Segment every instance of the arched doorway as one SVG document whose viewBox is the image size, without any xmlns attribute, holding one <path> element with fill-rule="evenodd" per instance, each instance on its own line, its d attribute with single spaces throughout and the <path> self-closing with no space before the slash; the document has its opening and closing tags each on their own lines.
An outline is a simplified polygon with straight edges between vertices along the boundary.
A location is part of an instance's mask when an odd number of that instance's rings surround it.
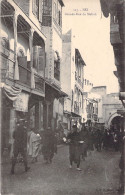
<svg viewBox="0 0 125 195">
<path fill-rule="evenodd" d="M 108 121 L 108 127 L 114 129 L 120 129 L 121 125 L 122 119 L 121 115 L 115 112 L 115 113 L 111 115 Z"/>
<path fill-rule="evenodd" d="M 121 124 L 121 118 L 122 120 L 121 116 L 117 116 L 113 118 L 111 122 L 110 126 L 114 132 L 115 128 L 116 130 L 120 130 Z"/>
</svg>

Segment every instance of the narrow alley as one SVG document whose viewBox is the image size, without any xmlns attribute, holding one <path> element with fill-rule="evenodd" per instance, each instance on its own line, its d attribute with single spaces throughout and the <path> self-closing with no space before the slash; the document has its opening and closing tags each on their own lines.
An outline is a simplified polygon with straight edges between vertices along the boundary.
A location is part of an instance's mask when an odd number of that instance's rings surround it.
<svg viewBox="0 0 125 195">
<path fill-rule="evenodd" d="M 37 163 L 32 164 L 29 162 L 31 170 L 25 174 L 23 165 L 20 163 L 16 165 L 15 175 L 10 175 L 11 162 L 5 163 L 2 167 L 2 179 L 3 179 L 2 183 L 3 185 L 2 194 L 15 195 L 57 195 L 101 195 L 105 194 L 110 195 L 116 195 L 119 183 L 119 158 L 120 156 L 118 152 L 110 151 L 104 151 L 100 152 L 94 151 L 86 158 L 86 160 L 81 162 L 81 167 L 82 171 L 77 171 L 75 163 L 72 169 L 69 168 L 69 161 L 68 146 L 63 145 L 58 148 L 58 152 L 55 156 L 53 160 L 52 164 L 45 164 L 42 155 L 40 155 Z"/>
</svg>

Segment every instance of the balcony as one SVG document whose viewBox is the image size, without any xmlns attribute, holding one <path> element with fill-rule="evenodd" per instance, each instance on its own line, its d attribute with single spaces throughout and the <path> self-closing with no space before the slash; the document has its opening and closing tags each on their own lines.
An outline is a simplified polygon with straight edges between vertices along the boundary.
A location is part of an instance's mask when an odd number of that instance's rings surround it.
<svg viewBox="0 0 125 195">
<path fill-rule="evenodd" d="M 24 85 L 28 87 L 32 86 L 31 85 L 31 73 L 30 69 L 27 68 L 19 64 L 19 81 L 16 81 L 16 82 Z"/>
<path fill-rule="evenodd" d="M 15 64 L 14 59 L 14 53 L 8 50 L 5 49 L 1 51 L 1 82 L 5 82 L 7 78 L 8 79 L 14 81 L 14 68 Z M 30 65 L 30 61 L 27 61 L 25 56 L 25 58 L 22 58 L 18 59 L 19 73 L 19 80 L 15 82 L 26 87 L 31 88 L 31 74 Z M 35 90 L 41 92 L 45 93 L 44 86 L 44 80 L 41 76 L 36 73 L 34 74 L 35 86 Z"/>
<path fill-rule="evenodd" d="M 14 55 L 13 51 L 10 51 L 1 46 L 1 81 L 4 82 L 5 82 L 6 79 L 12 79 L 13 81 L 14 75 Z"/>
<path fill-rule="evenodd" d="M 75 79 L 76 81 L 80 87 L 81 88 L 83 89 L 83 82 L 81 80 L 80 76 L 78 76 L 76 70 L 75 73 Z"/>
</svg>

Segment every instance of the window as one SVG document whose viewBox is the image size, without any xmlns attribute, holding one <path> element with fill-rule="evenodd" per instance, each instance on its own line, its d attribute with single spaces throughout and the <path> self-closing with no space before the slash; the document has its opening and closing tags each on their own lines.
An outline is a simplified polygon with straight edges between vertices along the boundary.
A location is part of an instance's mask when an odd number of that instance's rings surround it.
<svg viewBox="0 0 125 195">
<path fill-rule="evenodd" d="M 39 17 L 39 0 L 33 0 L 33 10 L 34 16 L 35 14 L 38 19 Z"/>
<path fill-rule="evenodd" d="M 43 15 L 51 16 L 52 7 L 52 3 L 51 0 L 43 0 Z"/>
<path fill-rule="evenodd" d="M 54 78 L 58 80 L 59 82 L 60 78 L 60 59 L 59 54 L 56 50 L 54 53 Z"/>
<path fill-rule="evenodd" d="M 34 46 L 33 49 L 33 67 L 37 73 L 38 72 L 41 76 L 44 76 L 45 62 L 45 48 L 44 47 Z"/>
<path fill-rule="evenodd" d="M 54 8 L 53 17 L 56 22 L 60 27 L 61 25 L 61 4 L 60 6 L 59 1 L 58 3 L 56 2 L 54 2 Z"/>
</svg>

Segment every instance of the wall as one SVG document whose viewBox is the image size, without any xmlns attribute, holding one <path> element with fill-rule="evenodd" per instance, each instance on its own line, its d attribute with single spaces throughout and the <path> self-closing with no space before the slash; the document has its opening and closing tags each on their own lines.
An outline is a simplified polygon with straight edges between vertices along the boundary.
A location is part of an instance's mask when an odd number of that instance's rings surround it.
<svg viewBox="0 0 125 195">
<path fill-rule="evenodd" d="M 14 0 L 21 9 L 23 9 L 24 13 L 28 15 L 29 13 L 29 1 L 32 2 L 32 0 L 24 0 L 26 1 L 22 0 L 21 1 L 19 0 Z"/>
<path fill-rule="evenodd" d="M 53 44 L 53 34 L 52 27 L 42 27 L 42 32 L 45 34 L 46 38 L 45 48 L 46 56 L 46 61 L 45 76 L 46 78 L 51 79 L 53 80 L 54 76 L 54 59 Z"/>
<path fill-rule="evenodd" d="M 25 14 L 29 16 L 29 17 L 35 25 L 39 28 L 41 28 L 41 25 L 37 17 L 33 14 L 32 9 L 33 11 L 33 2 L 32 1 L 34 0 L 15 0 L 15 1 L 18 5 L 23 11 Z M 39 1 L 42 2 L 42 0 Z"/>
<path fill-rule="evenodd" d="M 103 98 L 103 117 L 106 127 L 108 124 L 109 118 L 115 113 L 117 113 L 117 110 L 122 109 L 123 109 L 123 107 L 121 101 L 119 100 L 118 93 L 114 94 L 116 93 L 111 93 L 113 94 L 108 94 L 107 96 Z"/>
<path fill-rule="evenodd" d="M 73 35 L 71 33 L 71 88 L 74 92 L 75 82 L 75 70 L 76 72 L 75 65 L 75 48 L 73 39 Z"/>
<path fill-rule="evenodd" d="M 65 43 L 63 41 L 63 55 L 62 60 L 61 75 L 61 87 L 64 92 L 67 93 L 70 98 L 71 98 L 71 42 Z"/>
<path fill-rule="evenodd" d="M 64 108 L 63 103 L 61 100 L 62 99 L 55 99 L 53 103 L 53 117 L 57 119 L 57 123 L 58 125 L 58 121 L 62 121 L 63 123 L 63 112 Z M 57 116 L 58 114 L 58 118 Z"/>
<path fill-rule="evenodd" d="M 105 96 L 107 94 L 107 90 L 106 86 L 96 86 L 98 87 L 93 87 L 91 91 L 98 94 L 102 96 Z"/>
</svg>

